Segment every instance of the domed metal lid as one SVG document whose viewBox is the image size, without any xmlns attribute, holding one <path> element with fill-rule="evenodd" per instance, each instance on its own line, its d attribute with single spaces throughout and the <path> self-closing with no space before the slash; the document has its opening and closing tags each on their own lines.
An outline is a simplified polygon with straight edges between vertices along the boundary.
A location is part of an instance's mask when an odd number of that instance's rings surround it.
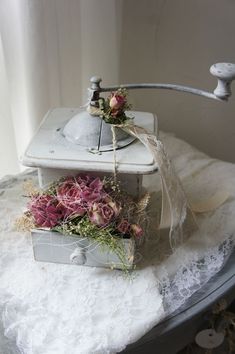
<svg viewBox="0 0 235 354">
<path fill-rule="evenodd" d="M 104 151 L 108 151 L 113 150 L 113 137 L 110 124 L 106 123 L 98 116 L 92 116 L 86 111 L 81 111 L 68 121 L 68 122 L 64 127 L 62 131 L 62 135 L 69 141 L 75 144 L 88 149 L 93 150 Z M 115 128 L 115 132 L 117 144 L 117 149 L 127 146 L 136 139 L 119 128 Z"/>
</svg>

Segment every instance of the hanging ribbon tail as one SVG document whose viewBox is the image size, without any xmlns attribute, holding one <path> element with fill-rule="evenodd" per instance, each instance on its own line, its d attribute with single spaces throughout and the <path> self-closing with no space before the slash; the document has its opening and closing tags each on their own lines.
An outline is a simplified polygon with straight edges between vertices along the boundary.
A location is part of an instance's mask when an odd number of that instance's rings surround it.
<svg viewBox="0 0 235 354">
<path fill-rule="evenodd" d="M 194 231 L 198 228 L 194 214 L 190 207 L 185 193 L 180 180 L 176 173 L 174 168 L 166 152 L 162 143 L 154 134 L 150 133 L 143 128 L 135 125 L 128 125 L 130 124 L 118 126 L 131 135 L 139 139 L 146 147 L 152 155 L 154 160 L 158 166 L 161 179 L 162 193 L 162 201 L 161 218 L 159 227 L 160 229 L 169 228 L 169 241 L 172 249 L 174 249 L 184 242 L 185 239 Z"/>
</svg>

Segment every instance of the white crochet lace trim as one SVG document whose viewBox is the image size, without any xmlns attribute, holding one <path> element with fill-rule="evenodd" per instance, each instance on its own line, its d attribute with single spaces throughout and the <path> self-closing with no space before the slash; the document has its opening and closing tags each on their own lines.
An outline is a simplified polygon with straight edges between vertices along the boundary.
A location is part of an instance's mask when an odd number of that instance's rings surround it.
<svg viewBox="0 0 235 354">
<path fill-rule="evenodd" d="M 161 283 L 161 294 L 163 298 L 163 303 L 166 315 L 170 315 L 181 306 L 197 291 L 212 278 L 215 274 L 219 272 L 230 254 L 233 246 L 233 242 L 230 237 L 229 239 L 225 240 L 221 246 L 214 247 L 208 250 L 201 259 L 199 254 L 195 255 L 189 264 L 181 264 L 173 276 L 169 276 L 167 270 L 163 265 L 160 285 Z"/>
</svg>

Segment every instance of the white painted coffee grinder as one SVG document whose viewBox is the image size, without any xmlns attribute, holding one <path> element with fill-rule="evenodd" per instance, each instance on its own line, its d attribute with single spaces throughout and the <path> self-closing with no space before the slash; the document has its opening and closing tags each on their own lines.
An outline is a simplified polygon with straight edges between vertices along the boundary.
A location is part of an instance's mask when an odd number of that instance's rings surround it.
<svg viewBox="0 0 235 354">
<path fill-rule="evenodd" d="M 39 185 L 43 188 L 52 182 L 64 176 L 73 175 L 83 172 L 91 173 L 102 177 L 113 173 L 113 137 L 110 124 L 106 123 L 98 116 L 90 115 L 85 109 L 71 108 L 56 108 L 48 112 L 42 122 L 36 134 L 30 143 L 23 157 L 22 162 L 25 166 L 36 167 L 38 171 Z M 87 240 L 72 239 L 68 236 L 58 235 L 58 233 L 42 230 L 32 230 L 35 260 L 105 267 L 110 266 L 118 268 L 118 260 L 116 255 L 111 252 L 104 253 Z M 142 177 L 147 174 L 157 173 L 158 167 L 151 154 L 140 141 L 129 135 L 120 128 L 116 128 L 116 159 L 118 175 L 122 188 L 132 195 L 137 197 L 141 195 Z M 230 84 L 235 77 L 235 64 L 229 63 L 218 63 L 211 66 L 210 71 L 218 80 L 217 86 L 213 93 L 189 87 L 172 84 L 149 83 L 137 84 L 129 84 L 106 87 L 100 87 L 101 78 L 91 77 L 91 86 L 89 89 L 90 107 L 99 107 L 100 93 L 114 91 L 120 88 L 133 89 L 161 89 L 181 91 L 225 102 L 231 94 Z M 146 112 L 128 111 L 128 116 L 132 116 L 135 124 L 144 128 L 151 133 L 157 130 L 157 119 L 154 114 Z M 133 265 L 134 245 L 132 240 L 125 239 L 125 247 L 128 255 L 127 260 L 129 267 Z"/>
</svg>

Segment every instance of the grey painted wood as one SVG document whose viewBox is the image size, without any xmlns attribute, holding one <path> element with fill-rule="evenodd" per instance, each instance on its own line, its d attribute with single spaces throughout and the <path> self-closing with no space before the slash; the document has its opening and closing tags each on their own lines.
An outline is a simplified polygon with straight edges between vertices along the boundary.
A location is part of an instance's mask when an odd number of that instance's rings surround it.
<svg viewBox="0 0 235 354">
<path fill-rule="evenodd" d="M 117 255 L 107 247 L 101 246 L 95 241 L 90 240 L 89 238 L 76 235 L 70 236 L 65 236 L 60 233 L 39 229 L 34 229 L 31 233 L 35 260 L 45 262 L 60 263 L 64 264 L 79 265 L 122 269 L 122 265 Z M 135 246 L 133 239 L 120 239 L 120 244 L 122 244 L 126 256 L 125 261 L 125 266 L 131 269 L 133 265 Z"/>
</svg>

